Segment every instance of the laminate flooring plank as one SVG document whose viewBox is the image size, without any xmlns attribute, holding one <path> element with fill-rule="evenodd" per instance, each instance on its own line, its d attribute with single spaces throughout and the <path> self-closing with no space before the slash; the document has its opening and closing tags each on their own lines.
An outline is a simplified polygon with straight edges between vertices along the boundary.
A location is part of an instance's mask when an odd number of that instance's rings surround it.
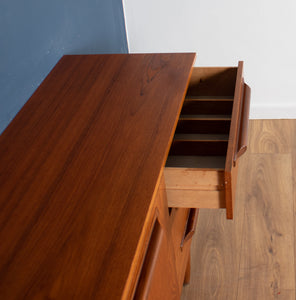
<svg viewBox="0 0 296 300">
<path fill-rule="evenodd" d="M 243 186 L 245 186 L 244 198 L 245 206 L 244 227 L 242 245 L 237 299 L 247 300 L 248 299 L 256 300 L 283 299 L 295 299 L 294 240 L 294 231 L 293 224 L 294 220 L 293 211 L 292 163 L 292 156 L 289 154 L 250 154 L 247 167 L 245 173 Z"/>
<path fill-rule="evenodd" d="M 235 230 L 225 222 L 225 212 L 216 210 L 217 211 L 203 210 L 200 214 L 198 224 L 199 228 L 196 233 L 197 238 L 193 240 L 191 251 L 192 259 L 190 284 L 183 288 L 182 300 L 189 299 L 205 299 L 209 300 L 220 299 L 236 299 L 237 283 L 233 282 L 234 277 L 238 278 L 239 254 L 238 248 L 240 244 L 236 236 Z"/>
<path fill-rule="evenodd" d="M 292 165 L 293 179 L 292 177 L 293 183 L 293 191 L 294 209 L 294 222 L 293 226 L 294 230 L 294 257 L 296 262 L 296 226 L 296 201 L 296 120 L 290 120 L 290 121 L 292 124 L 293 131 L 292 150 Z M 296 267 L 294 264 L 295 272 L 295 289 L 296 287 Z"/>
<path fill-rule="evenodd" d="M 293 138 L 295 134 L 293 127 L 294 120 L 251 120 L 249 124 L 249 145 L 248 149 L 249 153 L 291 153 L 292 145 Z"/>
<path fill-rule="evenodd" d="M 295 295 L 295 270 L 290 267 L 294 264 L 294 256 L 289 251 L 294 245 L 295 238 L 291 239 L 291 231 L 293 228 L 294 217 L 291 218 L 290 214 L 281 213 L 283 209 L 278 209 L 279 214 L 273 216 L 269 218 L 275 224 L 281 224 L 283 221 L 283 227 L 286 234 L 285 243 L 280 242 L 281 246 L 276 255 L 272 258 L 273 264 L 266 264 L 273 269 L 269 272 L 259 267 L 252 270 L 247 276 L 256 282 L 255 289 L 250 282 L 246 287 L 248 293 L 244 294 L 239 288 L 238 299 L 294 299 Z M 293 148 L 293 138 L 295 134 L 294 120 L 252 120 L 250 123 L 250 132 L 249 153 L 261 153 L 261 157 L 267 158 L 271 153 L 286 153 L 290 154 Z M 242 249 L 242 267 L 246 261 L 250 262 L 262 259 L 262 255 L 265 259 L 270 256 L 275 252 L 272 247 L 268 247 L 268 252 L 261 247 L 261 251 L 253 251 L 253 253 L 248 253 L 247 259 L 244 252 L 248 252 L 245 246 L 254 246 L 254 239 L 257 235 L 252 233 L 252 229 L 262 236 L 259 241 L 268 240 L 268 231 L 264 236 L 264 220 L 266 217 L 266 213 L 261 211 L 264 218 L 255 218 L 253 222 L 250 216 L 253 209 L 257 209 L 259 214 L 260 201 L 255 202 L 253 207 L 249 207 L 247 201 L 245 222 L 244 241 Z M 266 188 L 261 189 L 263 196 L 265 191 L 270 189 L 273 196 L 266 200 L 267 206 L 274 206 L 273 211 L 278 211 L 274 205 L 272 199 L 277 200 L 285 198 L 287 207 L 291 207 L 290 196 L 284 197 L 273 182 L 269 183 L 265 181 Z M 286 180 L 284 186 L 286 191 L 291 191 L 292 186 L 289 162 L 286 162 L 287 172 L 285 171 L 285 167 L 282 166 L 281 171 L 286 173 Z M 266 288 L 266 282 L 261 280 L 266 272 L 276 280 L 271 280 L 270 288 Z M 286 272 L 284 268 L 288 268 L 287 274 L 289 280 L 281 280 L 286 283 L 280 286 L 278 279 Z M 260 200 L 264 199 L 251 188 L 253 196 Z M 262 169 L 267 169 L 264 173 L 268 173 L 267 164 L 263 162 Z M 285 251 L 290 260 L 290 265 L 288 265 L 289 259 L 283 259 L 285 256 Z M 277 238 L 282 240 L 285 238 L 276 236 Z M 240 277 L 240 288 L 242 285 L 242 280 Z M 272 169 L 272 173 L 279 175 Z M 250 161 L 251 164 L 254 168 L 254 163 Z M 273 239 L 273 243 L 279 244 Z M 269 157 L 272 162 L 274 158 Z M 271 243 L 272 234 L 269 239 Z M 261 281 L 255 279 L 257 276 Z M 249 171 L 246 172 L 252 177 Z M 285 159 L 290 160 L 289 156 Z M 284 158 L 278 158 L 279 161 Z M 257 285 L 261 286 L 259 289 Z"/>
</svg>

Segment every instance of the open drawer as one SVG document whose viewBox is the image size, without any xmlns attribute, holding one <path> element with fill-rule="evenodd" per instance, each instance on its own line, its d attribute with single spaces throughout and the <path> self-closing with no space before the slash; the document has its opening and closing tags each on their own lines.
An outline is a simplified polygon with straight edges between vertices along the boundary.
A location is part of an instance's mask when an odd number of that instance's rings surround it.
<svg viewBox="0 0 296 300">
<path fill-rule="evenodd" d="M 232 219 L 238 166 L 238 159 L 247 149 L 247 133 L 250 99 L 250 88 L 244 83 L 243 74 L 243 62 L 239 62 L 238 67 L 215 68 L 211 67 L 200 67 L 194 68 L 177 126 L 164 172 L 169 207 L 208 208 L 226 208 L 227 218 Z"/>
</svg>

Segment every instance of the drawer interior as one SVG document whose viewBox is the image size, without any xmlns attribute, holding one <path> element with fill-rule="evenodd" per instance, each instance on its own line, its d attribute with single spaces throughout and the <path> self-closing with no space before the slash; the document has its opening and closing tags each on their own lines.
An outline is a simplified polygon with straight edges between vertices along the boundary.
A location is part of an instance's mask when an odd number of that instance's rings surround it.
<svg viewBox="0 0 296 300">
<path fill-rule="evenodd" d="M 174 137 L 166 164 L 166 167 L 188 168 L 199 168 L 224 169 L 225 165 L 229 135 L 235 90 L 235 85 L 237 74 L 237 67 L 221 68 L 208 68 L 198 67 L 193 69 L 192 75 L 178 122 Z"/>
<path fill-rule="evenodd" d="M 194 68 L 178 121 L 164 171 L 168 203 L 172 207 L 197 208 L 226 208 L 227 218 L 233 218 L 234 201 L 238 163 L 237 158 L 246 151 L 248 117 L 250 98 L 250 89 L 244 82 L 242 73 L 243 67 L 243 62 L 239 62 L 238 67 L 224 67 Z"/>
</svg>

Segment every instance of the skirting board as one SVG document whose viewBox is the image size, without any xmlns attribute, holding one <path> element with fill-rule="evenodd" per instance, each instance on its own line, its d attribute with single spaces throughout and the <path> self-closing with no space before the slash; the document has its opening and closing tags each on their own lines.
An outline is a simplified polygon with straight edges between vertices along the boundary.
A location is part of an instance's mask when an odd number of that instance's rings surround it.
<svg viewBox="0 0 296 300">
<path fill-rule="evenodd" d="M 250 113 L 250 119 L 296 119 L 296 103 L 294 104 L 287 104 L 283 103 L 282 105 L 278 104 L 261 105 L 251 104 Z"/>
</svg>

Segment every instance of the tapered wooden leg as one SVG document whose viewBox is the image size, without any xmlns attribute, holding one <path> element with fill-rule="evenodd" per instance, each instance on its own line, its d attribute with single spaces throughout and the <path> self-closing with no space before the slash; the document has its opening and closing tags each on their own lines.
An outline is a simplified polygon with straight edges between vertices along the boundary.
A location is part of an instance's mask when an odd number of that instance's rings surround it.
<svg viewBox="0 0 296 300">
<path fill-rule="evenodd" d="M 191 283 L 190 282 L 191 265 L 191 256 L 189 251 L 189 254 L 186 268 L 184 280 L 184 285 L 187 284 Z"/>
</svg>

